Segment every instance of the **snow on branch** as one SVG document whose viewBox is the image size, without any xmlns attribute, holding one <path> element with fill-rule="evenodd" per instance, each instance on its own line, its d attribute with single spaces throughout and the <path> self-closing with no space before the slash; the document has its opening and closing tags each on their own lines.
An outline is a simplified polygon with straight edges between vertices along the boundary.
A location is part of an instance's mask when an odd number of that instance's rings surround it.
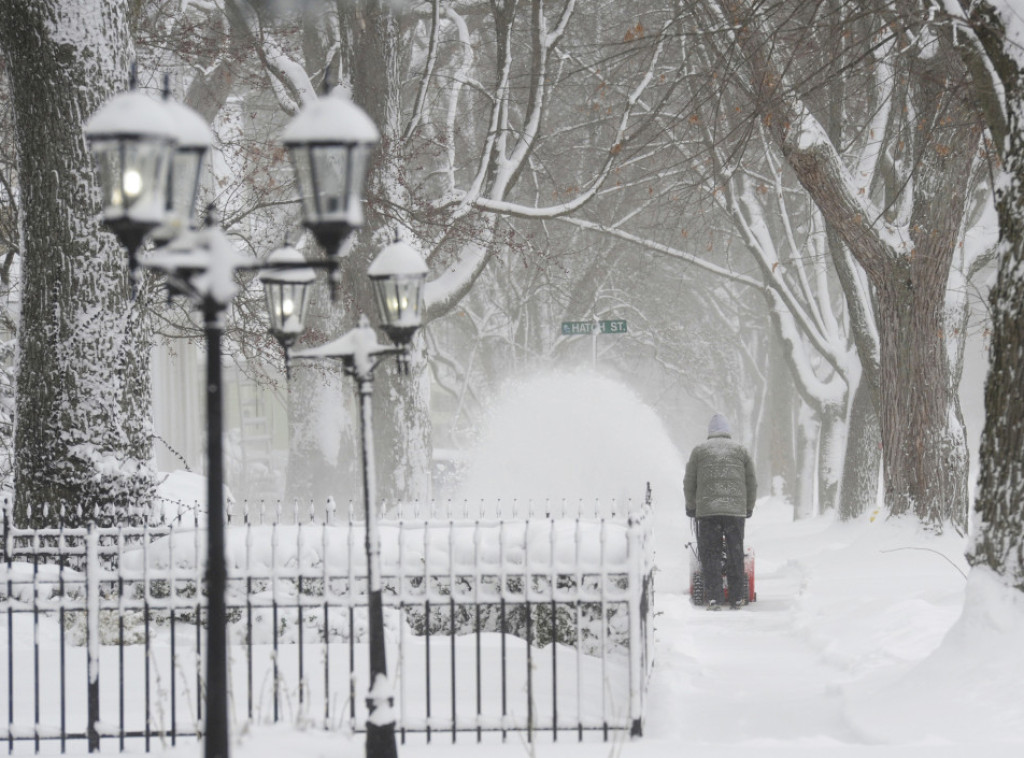
<svg viewBox="0 0 1024 758">
<path fill-rule="evenodd" d="M 559 216 L 555 219 L 580 228 L 611 236 L 624 241 L 630 242 L 650 251 L 690 263 L 703 270 L 730 281 L 760 290 L 763 289 L 763 283 L 757 279 L 730 270 L 712 263 L 697 255 L 679 249 L 623 230 L 617 227 L 574 217 Z"/>
<path fill-rule="evenodd" d="M 436 65 L 441 24 L 440 19 L 440 0 L 433 0 L 431 7 L 431 19 L 429 35 L 427 56 L 420 79 L 420 82 L 412 115 L 406 127 L 404 134 L 404 139 L 409 139 L 419 125 L 423 117 L 429 84 Z"/>
<path fill-rule="evenodd" d="M 472 202 L 479 209 L 523 218 L 538 219 L 553 218 L 571 213 L 582 207 L 594 197 L 602 187 L 615 166 L 624 144 L 628 142 L 627 134 L 630 122 L 636 111 L 644 93 L 654 79 L 654 72 L 664 49 L 665 35 L 671 24 L 666 24 L 659 33 L 658 40 L 645 72 L 634 88 L 629 92 L 608 152 L 600 169 L 584 190 L 568 201 L 544 207 L 530 206 L 512 202 L 493 196 L 476 196 Z M 520 162 L 525 159 L 537 139 L 539 121 L 531 126 L 532 132 L 524 137 L 506 165 L 506 170 L 512 169 L 518 172 Z"/>
</svg>

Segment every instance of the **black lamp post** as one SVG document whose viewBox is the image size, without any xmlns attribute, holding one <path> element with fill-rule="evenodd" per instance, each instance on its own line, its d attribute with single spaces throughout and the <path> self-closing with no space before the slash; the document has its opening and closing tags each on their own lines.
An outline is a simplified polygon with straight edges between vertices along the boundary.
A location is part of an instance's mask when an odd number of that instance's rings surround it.
<svg viewBox="0 0 1024 758">
<path fill-rule="evenodd" d="M 307 106 L 288 129 L 308 226 L 327 248 L 327 262 L 309 262 L 288 255 L 265 262 L 254 261 L 238 253 L 221 227 L 218 213 L 210 208 L 203 229 L 191 230 L 203 158 L 208 147 L 195 123 L 198 116 L 182 106 L 150 98 L 134 90 L 111 98 L 85 125 L 85 133 L 96 162 L 103 201 L 103 220 L 128 251 L 130 272 L 135 279 L 137 264 L 164 274 L 170 294 L 187 296 L 203 315 L 207 355 L 206 381 L 207 419 L 207 510 L 208 547 L 206 577 L 208 601 L 206 660 L 207 708 L 204 741 L 204 758 L 229 757 L 226 616 L 225 594 L 226 580 L 223 456 L 222 340 L 224 315 L 238 290 L 237 271 L 269 269 L 264 281 L 275 318 L 274 335 L 286 345 L 301 333 L 311 266 L 337 270 L 337 252 L 347 236 L 362 224 L 361 195 L 367 155 L 377 139 L 376 127 L 354 103 L 328 95 Z M 144 241 L 159 226 L 159 237 L 168 243 L 139 258 L 137 254 Z"/>
<path fill-rule="evenodd" d="M 389 347 L 379 344 L 366 316 L 361 315 L 358 326 L 339 338 L 324 345 L 293 353 L 293 359 L 339 359 L 345 373 L 356 380 L 360 412 L 360 432 L 364 505 L 365 541 L 368 581 L 369 681 L 366 753 L 368 758 L 396 758 L 395 719 L 393 708 L 393 691 L 387 675 L 383 614 L 379 527 L 372 415 L 373 370 L 386 356 L 397 355 L 400 367 L 405 367 L 410 341 L 421 324 L 423 312 L 423 288 L 428 269 L 419 253 L 408 243 L 397 241 L 384 248 L 367 271 L 376 291 L 383 329 L 397 346 Z"/>
<path fill-rule="evenodd" d="M 238 289 L 234 272 L 249 265 L 249 261 L 238 253 L 220 225 L 219 214 L 212 207 L 208 210 L 205 227 L 188 236 L 189 250 L 158 249 L 139 259 L 142 266 L 165 273 L 171 292 L 188 296 L 203 316 L 206 353 L 207 488 L 207 556 L 206 579 L 207 590 L 206 671 L 207 708 L 204 741 L 204 758 L 227 758 L 229 754 L 226 616 L 226 581 L 223 440 L 222 341 L 225 314 Z"/>
</svg>

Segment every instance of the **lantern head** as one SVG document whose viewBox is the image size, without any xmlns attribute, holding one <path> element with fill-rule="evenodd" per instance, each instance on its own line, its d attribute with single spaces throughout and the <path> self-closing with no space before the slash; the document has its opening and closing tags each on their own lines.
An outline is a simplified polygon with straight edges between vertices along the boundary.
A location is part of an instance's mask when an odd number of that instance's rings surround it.
<svg viewBox="0 0 1024 758">
<path fill-rule="evenodd" d="M 311 268 L 306 267 L 304 257 L 292 246 L 286 245 L 270 253 L 266 261 L 266 267 L 261 271 L 259 276 L 264 288 L 271 332 L 285 350 L 291 347 L 303 333 L 312 286 L 315 276 Z"/>
<path fill-rule="evenodd" d="M 350 100 L 336 90 L 307 105 L 288 125 L 282 135 L 282 142 L 288 150 L 294 167 L 302 204 L 304 222 L 324 248 L 329 258 L 336 258 L 343 243 L 353 231 L 363 225 L 362 193 L 370 155 L 379 140 L 379 132 L 367 114 Z"/>
<path fill-rule="evenodd" d="M 128 250 L 130 262 L 133 268 L 135 254 L 147 234 L 162 222 L 166 213 L 168 176 L 177 137 L 165 103 L 147 96 L 135 89 L 112 97 L 85 123 L 84 132 L 97 166 L 102 198 L 102 215 L 104 224 L 111 229 Z"/>
<path fill-rule="evenodd" d="M 428 269 L 420 253 L 410 244 L 402 240 L 396 240 L 385 247 L 370 266 L 367 272 L 373 286 L 382 328 L 395 345 L 407 345 L 422 322 L 424 307 L 423 290 Z"/>
</svg>

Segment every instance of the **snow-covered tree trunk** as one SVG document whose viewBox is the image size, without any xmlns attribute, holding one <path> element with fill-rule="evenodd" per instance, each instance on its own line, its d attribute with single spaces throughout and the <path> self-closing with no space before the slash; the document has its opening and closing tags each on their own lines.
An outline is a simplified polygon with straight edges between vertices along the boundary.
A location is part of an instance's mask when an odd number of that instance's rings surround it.
<svg viewBox="0 0 1024 758">
<path fill-rule="evenodd" d="M 16 521 L 24 525 L 89 523 L 124 524 L 136 522 L 147 513 L 152 494 L 150 398 L 148 344 L 141 301 L 130 301 L 124 250 L 98 225 L 99 202 L 81 123 L 112 94 L 126 88 L 130 45 L 127 3 L 116 0 L 9 0 L 0 17 L 0 41 L 7 65 L 15 112 L 23 236 L 22 305 L 19 339 L 15 448 Z"/>
<path fill-rule="evenodd" d="M 402 138 L 401 31 L 394 4 L 375 0 L 361 5 L 356 18 L 348 25 L 352 43 L 349 63 L 354 95 L 381 130 L 382 138 L 375 165 L 370 192 L 377 200 L 368 209 L 367 230 L 376 234 L 363 234 L 356 252 L 348 299 L 376 320 L 375 308 L 364 269 L 395 233 L 409 234 L 397 219 L 389 218 L 391 208 L 409 206 L 409 196 L 403 178 L 409 158 L 407 144 Z M 377 468 L 383 475 L 379 477 L 378 492 L 382 504 L 393 504 L 399 500 L 427 500 L 430 496 L 430 474 L 432 443 L 429 407 L 429 380 L 420 337 L 415 342 L 408 375 L 398 374 L 393 360 L 383 363 L 375 372 L 374 409 Z M 429 252 L 414 240 L 409 240 L 425 254 Z"/>
<path fill-rule="evenodd" d="M 877 393 L 879 377 L 878 338 L 873 305 L 869 286 L 863 272 L 851 257 L 848 250 L 831 227 L 828 231 L 828 243 L 834 265 L 845 296 L 852 340 L 856 347 L 858 371 L 849 371 L 847 378 L 851 398 L 847 420 L 848 432 L 839 501 L 839 514 L 842 519 L 851 519 L 874 507 L 878 498 L 882 445 Z"/>
<path fill-rule="evenodd" d="M 366 314 L 375 325 L 378 317 L 366 271 L 373 259 L 401 228 L 390 216 L 395 208 L 409 206 L 403 175 L 408 157 L 401 132 L 400 29 L 392 3 L 370 2 L 358 6 L 338 5 L 344 43 L 341 55 L 342 84 L 379 127 L 383 138 L 372 159 L 367 196 L 365 227 L 354 237 L 343 260 L 337 303 L 329 313 L 318 314 L 319 325 L 304 337 L 303 344 L 318 344 L 356 327 L 360 314 Z M 360 480 L 358 410 L 354 383 L 341 375 L 340 365 L 319 364 L 294 367 L 290 421 L 291 440 L 288 479 L 288 498 L 318 502 L 330 497 L 359 501 Z M 424 383 L 426 364 L 421 350 L 414 350 L 408 376 L 396 374 L 394 360 L 384 360 L 374 372 L 373 412 L 378 494 L 382 503 L 429 497 L 431 442 L 429 418 L 429 383 Z"/>
<path fill-rule="evenodd" d="M 914 513 L 925 522 L 936 523 L 949 520 L 966 525 L 967 483 L 967 458 L 964 434 L 955 412 L 959 402 L 949 387 L 949 369 L 943 332 L 942 308 L 946 273 L 929 266 L 915 266 L 908 260 L 896 262 L 877 290 L 878 295 L 881 372 L 879 398 L 879 410 L 882 420 L 885 494 L 889 512 L 893 514 Z M 940 251 L 921 250 L 922 256 L 941 256 Z"/>
<path fill-rule="evenodd" d="M 980 468 L 975 509 L 981 518 L 968 555 L 971 565 L 988 567 L 1005 578 L 1006 582 L 1024 592 L 1024 274 L 1024 104 L 1024 59 L 1020 45 L 1022 30 L 1018 11 L 1004 2 L 963 3 L 977 37 L 966 36 L 960 52 L 974 77 L 976 93 L 1003 164 L 1005 179 L 998 185 L 997 199 L 1000 233 L 999 275 L 990 296 L 992 322 L 990 350 L 990 367 L 985 388 L 985 423 L 980 446 Z"/>
<path fill-rule="evenodd" d="M 837 508 L 844 460 L 847 443 L 848 428 L 846 423 L 847 409 L 845 404 L 826 404 L 819 410 L 820 432 L 818 463 L 818 493 L 819 507 L 822 512 L 830 511 Z"/>
<path fill-rule="evenodd" d="M 298 362 L 291 369 L 291 379 L 289 383 L 289 402 L 291 422 L 289 428 L 289 465 L 287 475 L 286 497 L 289 501 L 303 504 L 312 503 L 318 508 L 325 506 L 329 497 L 338 500 L 338 507 L 347 508 L 348 501 L 359 503 L 358 487 L 360 480 L 359 460 L 355 452 L 358 448 L 357 418 L 354 414 L 354 389 L 351 381 L 343 376 L 339 366 Z M 322 336 L 329 332 L 317 331 L 305 344 L 314 345 L 326 341 Z"/>
<path fill-rule="evenodd" d="M 771 334 L 767 355 L 765 411 L 761 431 L 761 444 L 757 447 L 760 452 L 757 466 L 760 489 L 766 494 L 779 482 L 783 491 L 791 499 L 797 487 L 796 466 L 794 450 L 795 428 L 794 419 L 795 407 L 799 400 L 776 336 Z"/>
<path fill-rule="evenodd" d="M 799 469 L 797 487 L 794 496 L 794 517 L 799 520 L 816 515 L 816 473 L 818 458 L 818 438 L 820 427 L 816 413 L 805 403 L 801 403 L 797 421 L 797 464 Z"/>
</svg>

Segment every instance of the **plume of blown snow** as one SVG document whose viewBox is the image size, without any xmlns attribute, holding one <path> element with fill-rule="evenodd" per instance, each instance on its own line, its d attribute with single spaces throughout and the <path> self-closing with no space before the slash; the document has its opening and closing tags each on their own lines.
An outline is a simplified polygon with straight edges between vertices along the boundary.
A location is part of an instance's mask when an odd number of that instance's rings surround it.
<svg viewBox="0 0 1024 758">
<path fill-rule="evenodd" d="M 656 413 L 623 384 L 588 371 L 546 373 L 509 381 L 493 407 L 475 449 L 470 452 L 468 469 L 459 496 L 470 499 L 571 500 L 643 500 L 646 484 L 651 483 L 656 503 L 668 501 L 682 503 L 682 476 L 680 456 Z"/>
</svg>

